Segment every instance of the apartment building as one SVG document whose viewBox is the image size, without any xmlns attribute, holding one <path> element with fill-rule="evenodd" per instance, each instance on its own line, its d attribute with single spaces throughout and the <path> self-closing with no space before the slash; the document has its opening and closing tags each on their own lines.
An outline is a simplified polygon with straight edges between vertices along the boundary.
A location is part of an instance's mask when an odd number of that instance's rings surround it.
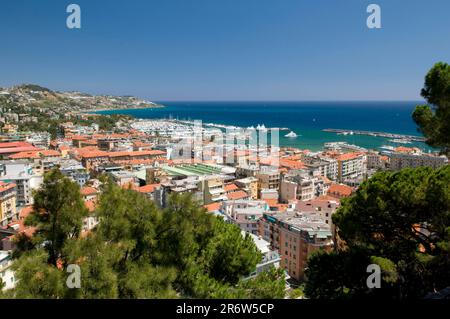
<svg viewBox="0 0 450 319">
<path fill-rule="evenodd" d="M 270 269 L 272 267 L 279 268 L 281 259 L 279 254 L 277 250 L 272 248 L 269 242 L 265 240 L 260 236 L 254 234 L 248 233 L 248 234 L 252 239 L 260 253 L 262 254 L 262 258 L 260 262 L 256 265 L 255 270 L 246 278 L 248 279 L 253 278 L 259 274 Z"/>
<path fill-rule="evenodd" d="M 280 184 L 280 202 L 287 203 L 294 200 L 307 201 L 326 194 L 328 186 L 331 182 L 321 175 L 316 170 L 315 175 L 310 175 L 310 171 L 306 170 L 299 170 L 295 171 L 292 171 L 283 177 Z"/>
<path fill-rule="evenodd" d="M 387 157 L 380 154 L 376 152 L 369 152 L 366 154 L 367 164 L 367 169 L 372 169 L 376 170 L 379 169 L 386 169 L 387 167 Z"/>
<path fill-rule="evenodd" d="M 227 218 L 228 221 L 238 226 L 242 230 L 249 233 L 254 234 L 258 234 L 258 222 L 260 218 L 262 218 L 263 213 L 269 211 L 269 205 L 264 201 L 236 200 L 234 201 L 226 201 L 222 203 L 222 207 L 221 209 Z"/>
<path fill-rule="evenodd" d="M 270 242 L 272 248 L 277 249 L 281 256 L 281 267 L 285 269 L 291 277 L 297 280 L 303 279 L 308 257 L 314 252 L 320 249 L 331 251 L 334 245 L 332 238 L 331 227 L 322 220 L 320 214 L 305 214 L 297 212 L 289 211 L 282 213 L 264 213 L 259 225 L 260 234 L 262 238 Z"/>
<path fill-rule="evenodd" d="M 320 175 L 328 178 L 331 180 L 337 180 L 338 176 L 338 163 L 336 159 L 316 155 L 314 156 L 305 156 L 303 159 L 306 167 L 313 172 L 317 171 Z"/>
<path fill-rule="evenodd" d="M 354 153 L 347 153 L 339 155 L 336 158 L 338 166 L 338 181 L 343 182 L 347 179 L 353 179 L 364 176 L 366 173 L 366 163 L 365 156 L 361 153 L 356 152 Z"/>
<path fill-rule="evenodd" d="M 13 270 L 11 269 L 12 263 L 12 258 L 9 252 L 7 251 L 0 250 L 0 278 L 1 280 L 5 285 L 6 286 L 2 289 L 5 290 L 11 289 L 15 287 L 15 278 Z"/>
<path fill-rule="evenodd" d="M 16 198 L 17 194 L 16 185 L 17 184 L 11 183 L 0 182 L 0 226 L 5 226 L 14 220 L 18 220 L 18 214 L 16 208 Z"/>
<path fill-rule="evenodd" d="M 262 189 L 270 189 L 279 190 L 280 184 L 280 175 L 279 170 L 273 167 L 263 166 L 265 167 L 261 167 L 259 171 L 257 172 L 255 177 L 258 179 L 258 189 L 259 193 Z"/>
<path fill-rule="evenodd" d="M 199 184 L 200 179 L 199 176 L 190 176 L 188 177 L 179 179 L 173 178 L 168 179 L 160 184 L 160 187 L 155 190 L 154 198 L 158 205 L 165 207 L 170 194 L 174 193 L 179 194 L 184 194 L 188 193 L 192 194 L 194 200 L 196 200 L 200 205 L 204 205 L 204 194 L 201 188 L 199 188 L 200 182 Z"/>
<path fill-rule="evenodd" d="M 43 181 L 43 176 L 35 174 L 32 169 L 31 165 L 26 161 L 4 161 L 0 163 L 0 181 L 14 183 L 17 187 L 17 206 L 23 206 L 32 205 L 34 201 L 33 200 L 32 191 L 39 188 Z"/>
<path fill-rule="evenodd" d="M 426 154 L 418 153 L 420 154 L 412 153 L 401 153 L 397 152 L 389 154 L 390 160 L 390 170 L 396 171 L 405 168 L 430 167 L 435 168 L 440 168 L 448 163 L 448 159 L 444 156 L 438 156 Z"/>
<path fill-rule="evenodd" d="M 332 221 L 332 216 L 337 210 L 340 205 L 339 200 L 327 199 L 315 199 L 310 201 L 304 202 L 297 202 L 295 206 L 295 210 L 307 216 L 310 215 L 314 216 L 315 215 L 320 217 L 318 218 L 331 227 L 330 228 L 332 235 L 333 241 L 336 237 L 336 230 L 335 226 Z"/>
<path fill-rule="evenodd" d="M 254 177 L 248 177 L 246 178 L 238 179 L 233 182 L 239 187 L 247 192 L 253 200 L 257 199 L 258 197 L 258 179 Z"/>
</svg>

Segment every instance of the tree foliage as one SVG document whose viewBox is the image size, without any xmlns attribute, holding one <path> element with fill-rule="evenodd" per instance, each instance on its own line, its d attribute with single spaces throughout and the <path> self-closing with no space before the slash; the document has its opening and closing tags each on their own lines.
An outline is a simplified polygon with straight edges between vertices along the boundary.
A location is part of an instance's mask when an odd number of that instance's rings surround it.
<svg viewBox="0 0 450 319">
<path fill-rule="evenodd" d="M 25 243 L 21 245 L 22 250 L 14 264 L 18 283 L 11 296 L 29 298 L 173 298 L 181 296 L 197 298 L 282 298 L 284 294 L 284 274 L 282 270 L 270 270 L 250 279 L 245 279 L 255 268 L 262 256 L 249 236 L 244 236 L 238 227 L 209 214 L 188 195 L 177 195 L 171 196 L 165 209 L 161 210 L 148 198 L 134 190 L 121 188 L 107 179 L 103 179 L 104 184 L 95 214 L 99 220 L 98 226 L 84 236 L 80 236 L 82 220 L 86 213 L 78 187 L 62 177 L 58 171 L 52 171 L 45 179 L 43 186 L 36 194 L 36 204 L 28 223 L 37 227 L 33 244 Z M 68 289 L 65 283 L 69 275 L 64 268 L 70 264 L 77 264 L 81 270 L 81 287 L 77 289 Z M 52 280 L 45 282 L 41 279 L 47 276 Z"/>
<path fill-rule="evenodd" d="M 450 64 L 440 62 L 435 65 L 428 73 L 425 78 L 425 83 L 423 88 L 421 94 L 429 104 L 418 106 L 413 113 L 413 118 L 418 125 L 420 130 L 427 138 L 427 142 L 430 146 L 441 148 L 445 154 L 450 154 Z"/>
<path fill-rule="evenodd" d="M 379 173 L 361 185 L 355 195 L 342 201 L 342 206 L 333 217 L 333 221 L 337 227 L 339 236 L 347 245 L 345 250 L 323 255 L 315 255 L 309 260 L 307 273 L 308 281 L 306 292 L 310 297 L 337 298 L 374 295 L 392 298 L 421 298 L 429 292 L 450 286 L 450 165 L 437 170 L 429 168 L 407 169 L 392 173 L 387 172 Z M 365 268 L 372 263 L 378 264 L 382 271 L 382 289 L 368 289 L 365 281 L 368 275 Z"/>
<path fill-rule="evenodd" d="M 78 184 L 65 177 L 59 170 L 56 169 L 49 172 L 44 179 L 43 185 L 34 195 L 34 200 L 33 211 L 26 220 L 26 224 L 37 227 L 37 230 L 34 237 L 35 242 L 42 243 L 49 254 L 49 263 L 56 267 L 58 260 L 65 262 L 63 251 L 64 246 L 67 241 L 78 238 L 81 232 L 83 219 L 87 214 L 87 210 L 81 197 Z"/>
</svg>

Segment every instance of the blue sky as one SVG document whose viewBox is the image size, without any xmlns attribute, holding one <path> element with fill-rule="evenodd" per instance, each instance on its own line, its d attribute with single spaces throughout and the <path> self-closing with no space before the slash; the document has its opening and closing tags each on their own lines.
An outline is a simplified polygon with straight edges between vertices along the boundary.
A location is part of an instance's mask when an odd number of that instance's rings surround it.
<svg viewBox="0 0 450 319">
<path fill-rule="evenodd" d="M 155 100 L 418 100 L 425 73 L 436 61 L 450 62 L 450 0 L 344 0 L 131 0 L 127 1 L 101 0 L 49 0 L 45 1 L 3 0 L 0 12 L 0 87 L 24 83 L 36 83 L 57 90 L 79 90 L 91 93 L 118 94 L 130 94 Z M 69 31 L 66 26 L 66 6 L 71 3 L 80 4 L 82 12 L 82 29 Z M 382 30 L 369 30 L 366 25 L 366 7 L 371 3 L 378 3 L 382 9 Z"/>
</svg>

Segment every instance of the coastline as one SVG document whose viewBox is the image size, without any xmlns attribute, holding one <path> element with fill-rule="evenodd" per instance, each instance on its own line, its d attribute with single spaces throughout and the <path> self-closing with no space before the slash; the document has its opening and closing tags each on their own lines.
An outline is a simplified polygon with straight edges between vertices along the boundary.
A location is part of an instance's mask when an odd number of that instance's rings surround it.
<svg viewBox="0 0 450 319">
<path fill-rule="evenodd" d="M 365 102 L 361 104 L 351 103 L 347 105 L 342 103 L 327 102 L 310 104 L 306 102 L 275 102 L 271 103 L 253 102 L 168 102 L 164 104 L 165 108 L 156 108 L 122 109 L 93 110 L 97 114 L 122 114 L 127 115 L 136 120 L 174 120 L 190 122 L 194 120 L 201 120 L 205 126 L 224 127 L 232 126 L 245 128 L 256 127 L 263 124 L 267 128 L 288 128 L 296 134 L 296 138 L 288 137 L 283 134 L 279 137 L 281 146 L 293 147 L 301 149 L 318 150 L 323 148 L 324 143 L 341 141 L 369 149 L 378 149 L 385 145 L 418 147 L 427 151 L 436 151 L 421 141 L 414 141 L 400 140 L 406 136 L 421 140 L 422 136 L 414 134 L 414 124 L 410 118 L 410 113 L 416 102 Z M 341 134 L 323 131 L 332 127 L 344 127 L 346 131 L 360 131 L 368 134 Z M 400 139 L 396 141 L 392 141 L 396 138 Z M 376 136 L 381 134 L 386 136 Z"/>
<path fill-rule="evenodd" d="M 140 107 L 113 108 L 105 108 L 105 107 L 93 109 L 85 110 L 80 113 L 82 113 L 86 114 L 91 113 L 101 112 L 110 111 L 123 111 L 139 109 L 157 109 L 164 108 L 167 106 L 160 104 L 156 104 L 153 106 L 148 106 L 148 105 Z"/>
</svg>

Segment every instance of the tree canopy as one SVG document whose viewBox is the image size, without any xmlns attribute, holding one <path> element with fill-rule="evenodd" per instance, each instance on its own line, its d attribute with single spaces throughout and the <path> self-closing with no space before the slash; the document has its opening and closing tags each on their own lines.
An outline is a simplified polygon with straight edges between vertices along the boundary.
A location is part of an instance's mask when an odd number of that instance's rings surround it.
<svg viewBox="0 0 450 319">
<path fill-rule="evenodd" d="M 416 107 L 413 116 L 414 121 L 418 124 L 420 131 L 425 135 L 428 144 L 434 147 L 441 148 L 444 153 L 450 154 L 450 66 L 446 63 L 441 62 L 436 64 L 428 73 L 425 78 L 424 88 L 422 89 L 421 94 L 429 104 Z"/>
<path fill-rule="evenodd" d="M 363 183 L 354 196 L 342 200 L 342 205 L 332 218 L 338 230 L 339 238 L 345 242 L 345 249 L 336 251 L 330 254 L 317 254 L 310 258 L 306 275 L 308 279 L 306 289 L 307 296 L 318 298 L 339 298 L 373 296 L 396 298 L 421 298 L 429 292 L 450 286 L 450 165 L 437 170 L 429 168 L 407 169 L 397 172 L 386 172 L 378 173 L 369 180 Z M 382 271 L 382 289 L 369 289 L 366 284 L 367 273 L 366 269 L 369 264 L 378 264 Z"/>
<path fill-rule="evenodd" d="M 158 208 L 152 200 L 134 190 L 122 188 L 106 179 L 95 212 L 99 222 L 93 230 L 81 234 L 83 220 L 87 213 L 77 185 L 65 177 L 55 169 L 47 174 L 42 187 L 36 194 L 34 206 L 27 223 L 37 228 L 31 244 L 22 239 L 21 252 L 13 264 L 17 280 L 16 288 L 8 292 L 8 296 L 23 298 L 172 298 L 182 297 L 205 298 L 284 298 L 284 274 L 282 270 L 271 269 L 251 279 L 245 279 L 253 271 L 262 257 L 249 235 L 243 235 L 238 227 L 210 214 L 188 195 L 177 195 L 171 196 L 165 209 Z M 66 272 L 66 265 L 77 264 L 81 270 L 81 288 L 69 289 L 66 284 L 70 274 Z"/>
</svg>

